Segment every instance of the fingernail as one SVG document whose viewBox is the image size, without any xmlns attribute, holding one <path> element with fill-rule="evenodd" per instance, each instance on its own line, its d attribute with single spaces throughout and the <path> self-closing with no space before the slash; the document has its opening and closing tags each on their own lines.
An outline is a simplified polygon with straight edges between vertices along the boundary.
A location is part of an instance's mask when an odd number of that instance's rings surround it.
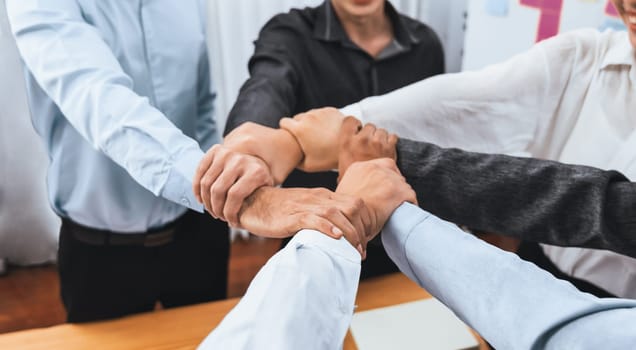
<svg viewBox="0 0 636 350">
<path fill-rule="evenodd" d="M 361 245 L 362 244 L 358 244 L 356 248 L 362 255 L 364 251 Z"/>
<path fill-rule="evenodd" d="M 333 226 L 332 229 L 332 233 L 337 236 L 341 236 L 343 235 L 343 231 L 337 227 L 335 226 Z"/>
</svg>

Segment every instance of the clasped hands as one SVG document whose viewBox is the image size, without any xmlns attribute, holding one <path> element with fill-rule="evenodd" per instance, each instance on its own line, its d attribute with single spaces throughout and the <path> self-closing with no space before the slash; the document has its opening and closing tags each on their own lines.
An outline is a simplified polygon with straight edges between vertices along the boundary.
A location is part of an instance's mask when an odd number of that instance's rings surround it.
<svg viewBox="0 0 636 350">
<path fill-rule="evenodd" d="M 363 126 L 356 118 L 346 117 L 333 107 L 314 110 L 281 120 L 279 130 L 252 123 L 244 123 L 226 136 L 222 145 L 215 145 L 206 153 L 197 170 L 193 182 L 193 190 L 198 199 L 212 216 L 227 221 L 232 226 L 246 229 L 257 235 L 268 237 L 288 237 L 303 229 L 314 229 L 334 238 L 345 237 L 366 258 L 366 243 L 378 234 L 394 210 L 405 201 L 416 203 L 416 195 L 400 173 L 395 163 L 397 136 L 371 124 Z M 310 172 L 339 169 L 339 183 L 335 193 L 326 189 L 282 188 L 272 187 L 282 183 L 294 168 Z"/>
</svg>

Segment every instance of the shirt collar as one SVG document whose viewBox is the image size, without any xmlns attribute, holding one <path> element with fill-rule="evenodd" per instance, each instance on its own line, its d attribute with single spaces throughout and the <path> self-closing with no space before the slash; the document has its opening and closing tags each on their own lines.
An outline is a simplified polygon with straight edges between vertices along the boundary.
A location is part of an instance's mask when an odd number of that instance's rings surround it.
<svg viewBox="0 0 636 350">
<path fill-rule="evenodd" d="M 608 50 L 603 59 L 600 69 L 604 69 L 612 66 L 621 65 L 632 66 L 632 67 L 636 65 L 636 54 L 633 48 L 630 43 L 627 34 L 618 41 L 613 44 Z"/>
<path fill-rule="evenodd" d="M 339 42 L 346 46 L 350 46 L 357 47 L 348 37 L 337 16 L 331 4 L 331 0 L 325 0 L 317 9 L 317 13 L 316 24 L 314 30 L 314 37 L 318 39 L 330 42 Z M 393 26 L 395 39 L 398 45 L 405 50 L 410 49 L 411 45 L 416 44 L 420 41 L 405 23 L 399 14 L 389 1 L 386 1 L 385 10 Z"/>
</svg>

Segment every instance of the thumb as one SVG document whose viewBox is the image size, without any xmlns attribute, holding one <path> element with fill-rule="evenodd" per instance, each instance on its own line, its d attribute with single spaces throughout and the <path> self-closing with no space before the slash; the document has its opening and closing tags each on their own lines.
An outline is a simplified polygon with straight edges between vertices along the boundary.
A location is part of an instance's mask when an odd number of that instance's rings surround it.
<svg viewBox="0 0 636 350">
<path fill-rule="evenodd" d="M 395 147 L 399 139 L 399 138 L 396 134 L 392 133 L 389 136 L 388 141 L 390 146 Z"/>
<path fill-rule="evenodd" d="M 355 117 L 349 116 L 343 120 L 339 135 L 339 155 L 338 159 L 339 181 L 353 161 L 354 163 L 354 158 L 351 140 L 360 130 L 363 124 Z"/>
<path fill-rule="evenodd" d="M 285 118 L 280 119 L 279 123 L 279 127 L 287 130 L 293 134 L 295 134 L 295 132 L 299 127 L 300 122 L 292 118 L 287 117 Z"/>
<path fill-rule="evenodd" d="M 358 133 L 362 125 L 362 124 L 359 120 L 352 116 L 348 116 L 343 120 L 342 125 L 340 131 L 340 137 L 352 135 L 354 135 Z"/>
</svg>

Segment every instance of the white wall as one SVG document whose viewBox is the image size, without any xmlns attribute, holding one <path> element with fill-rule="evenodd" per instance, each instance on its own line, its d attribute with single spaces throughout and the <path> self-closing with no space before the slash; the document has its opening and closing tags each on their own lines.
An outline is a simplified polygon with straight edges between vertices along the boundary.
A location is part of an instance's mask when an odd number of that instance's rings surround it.
<svg viewBox="0 0 636 350">
<path fill-rule="evenodd" d="M 539 22 L 540 13 L 539 9 L 521 5 L 520 0 L 470 0 L 469 4 L 463 68 L 467 70 L 478 69 L 490 64 L 502 61 L 516 54 L 527 50 L 535 43 Z M 585 27 L 591 27 L 603 30 L 607 28 L 625 28 L 619 19 L 608 14 L 607 7 L 609 0 L 563 0 L 558 31 L 563 32 Z M 544 0 L 546 4 L 557 2 L 561 0 Z"/>
<path fill-rule="evenodd" d="M 446 68 L 447 72 L 459 72 L 462 68 L 462 62 L 464 43 L 466 15 L 469 0 L 430 0 L 426 1 L 409 1 L 422 4 L 420 11 L 416 17 L 433 28 L 440 38 L 444 46 L 446 61 Z"/>
<path fill-rule="evenodd" d="M 10 34 L 5 11 L 4 0 L 0 0 L 0 258 L 8 258 L 12 264 L 37 264 L 52 261 L 56 254 L 59 220 L 50 208 L 46 194 L 45 176 L 48 163 L 40 138 L 36 134 L 32 126 L 28 110 L 20 61 L 14 43 Z"/>
</svg>

